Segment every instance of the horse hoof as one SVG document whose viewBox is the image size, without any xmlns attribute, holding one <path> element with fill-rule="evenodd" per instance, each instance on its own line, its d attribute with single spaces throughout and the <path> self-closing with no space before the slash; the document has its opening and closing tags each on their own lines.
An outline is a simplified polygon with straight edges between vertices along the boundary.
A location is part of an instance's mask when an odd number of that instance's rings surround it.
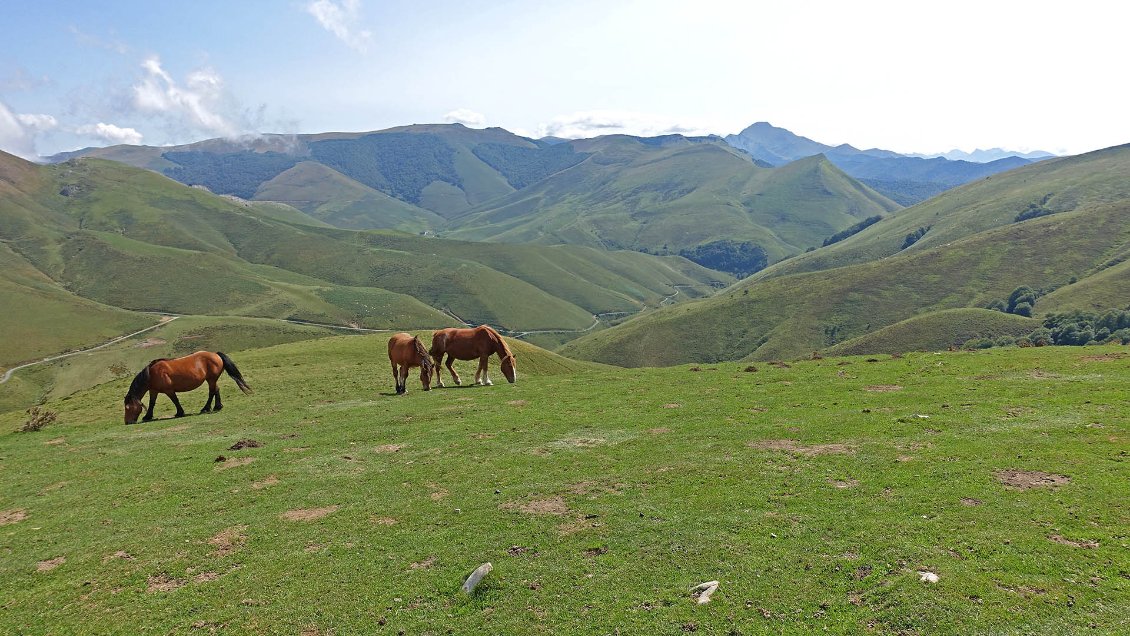
<svg viewBox="0 0 1130 636">
<path fill-rule="evenodd" d="M 147 417 L 143 417 L 142 420 L 144 422 L 148 422 L 153 420 L 154 418 L 151 416 L 145 416 Z"/>
<path fill-rule="evenodd" d="M 493 386 L 493 385 L 492 381 L 487 380 L 484 384 L 486 386 Z"/>
<path fill-rule="evenodd" d="M 203 408 L 205 409 L 201 409 L 200 414 L 204 414 L 211 413 L 211 409 L 209 408 Z"/>
<path fill-rule="evenodd" d="M 174 417 L 176 418 L 180 418 L 185 416 L 185 413 L 183 412 L 178 412 Z"/>
</svg>

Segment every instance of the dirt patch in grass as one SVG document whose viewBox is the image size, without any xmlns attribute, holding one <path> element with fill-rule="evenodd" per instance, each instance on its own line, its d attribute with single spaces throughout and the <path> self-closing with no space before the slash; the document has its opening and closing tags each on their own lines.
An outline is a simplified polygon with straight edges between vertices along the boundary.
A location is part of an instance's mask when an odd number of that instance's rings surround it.
<svg viewBox="0 0 1130 636">
<path fill-rule="evenodd" d="M 662 408 L 669 409 L 681 408 L 681 404 L 677 403 L 665 403 Z"/>
<path fill-rule="evenodd" d="M 795 440 L 780 439 L 778 440 L 763 440 L 748 442 L 747 447 L 763 450 L 772 450 L 783 451 L 811 457 L 826 454 L 849 454 L 854 453 L 854 449 L 848 445 L 837 443 L 826 444 L 804 445 Z"/>
<path fill-rule="evenodd" d="M 863 390 L 870 392 L 891 392 L 900 391 L 904 388 L 899 385 L 872 385 L 866 386 Z"/>
<path fill-rule="evenodd" d="M 586 557 L 594 557 L 602 555 L 608 553 L 608 548 L 604 546 L 599 546 L 586 549 L 583 552 Z"/>
<path fill-rule="evenodd" d="M 527 400 L 512 400 L 507 402 L 508 405 L 513 406 L 519 407 L 527 405 Z"/>
<path fill-rule="evenodd" d="M 848 489 L 853 488 L 859 485 L 859 481 L 855 479 L 849 479 L 845 480 L 829 480 L 829 483 L 833 486 L 838 489 Z"/>
<path fill-rule="evenodd" d="M 671 431 L 671 429 L 666 427 L 658 427 L 654 428 L 650 428 L 648 432 L 654 435 L 666 433 Z"/>
<path fill-rule="evenodd" d="M 563 497 L 557 496 L 547 498 L 537 499 L 523 503 L 511 502 L 503 503 L 499 507 L 504 510 L 515 510 L 526 514 L 537 515 L 563 515 L 569 513 L 569 508 Z"/>
<path fill-rule="evenodd" d="M 999 482 L 1007 486 L 1023 490 L 1039 487 L 1054 487 L 1069 484 L 1071 479 L 1067 476 L 1039 471 L 1030 471 L 1010 469 L 996 471 L 994 475 Z"/>
<path fill-rule="evenodd" d="M 152 337 L 141 341 L 136 345 L 139 348 L 149 348 L 160 345 L 167 344 L 167 340 L 160 338 L 156 337 Z"/>
<path fill-rule="evenodd" d="M 262 442 L 252 439 L 241 439 L 231 446 L 228 450 L 241 450 L 247 448 L 258 448 L 263 446 Z"/>
<path fill-rule="evenodd" d="M 259 490 L 267 488 L 271 486 L 277 485 L 280 481 L 277 476 L 272 474 L 260 481 L 254 482 L 251 484 L 251 488 L 255 490 Z"/>
<path fill-rule="evenodd" d="M 340 507 L 338 504 L 324 507 L 309 509 L 293 509 L 281 514 L 280 518 L 290 521 L 313 521 L 324 517 L 337 511 Z"/>
<path fill-rule="evenodd" d="M 64 556 L 60 556 L 52 559 L 37 562 L 36 571 L 39 572 L 45 572 L 53 570 L 63 564 L 66 560 Z"/>
<path fill-rule="evenodd" d="M 1079 360 L 1089 362 L 1118 360 L 1126 357 L 1130 354 L 1123 353 L 1111 353 L 1096 355 L 1089 355 L 1080 357 Z"/>
<path fill-rule="evenodd" d="M 772 361 L 767 363 L 771 366 L 783 369 L 788 369 L 792 366 L 782 361 Z"/>
<path fill-rule="evenodd" d="M 132 560 L 135 558 L 128 553 L 120 550 L 116 552 L 108 555 L 102 558 L 102 563 L 104 564 L 112 560 L 118 559 L 123 560 Z"/>
<path fill-rule="evenodd" d="M 209 539 L 208 543 L 214 547 L 213 556 L 222 557 L 227 556 L 237 551 L 243 547 L 247 540 L 246 529 L 247 531 L 247 525 L 238 525 L 223 530 Z"/>
<path fill-rule="evenodd" d="M 593 448 L 604 444 L 608 441 L 603 438 L 574 437 L 570 438 L 564 438 L 556 440 L 550 443 L 549 446 L 555 448 Z"/>
<path fill-rule="evenodd" d="M 389 526 L 397 524 L 398 522 L 395 518 L 384 516 L 370 516 L 370 522 L 376 525 L 384 525 Z"/>
<path fill-rule="evenodd" d="M 44 442 L 46 445 L 50 445 L 54 446 L 59 445 L 65 445 L 66 441 L 64 437 L 55 438 Z"/>
<path fill-rule="evenodd" d="M 386 444 L 375 447 L 375 451 L 379 453 L 392 453 L 397 452 L 405 446 L 402 444 Z"/>
<path fill-rule="evenodd" d="M 427 487 L 433 491 L 429 495 L 433 501 L 438 501 L 448 496 L 450 491 L 434 483 L 427 483 Z"/>
<path fill-rule="evenodd" d="M 1084 540 L 1078 541 L 1069 539 L 1057 534 L 1053 534 L 1047 538 L 1053 542 L 1078 548 L 1091 549 L 1097 548 L 1099 545 L 1098 541 Z"/>
<path fill-rule="evenodd" d="M 411 563 L 409 567 L 413 570 L 424 569 L 429 569 L 435 564 L 437 560 L 437 556 L 430 556 L 420 561 Z"/>
<path fill-rule="evenodd" d="M 220 574 L 213 572 L 203 572 L 193 577 L 192 582 L 197 584 L 202 583 L 209 582 L 217 580 L 220 576 Z"/>
<path fill-rule="evenodd" d="M 187 583 L 183 580 L 174 578 L 165 573 L 159 574 L 148 577 L 146 593 L 167 592 L 172 591 L 184 586 Z"/>
<path fill-rule="evenodd" d="M 238 457 L 228 458 L 221 456 L 217 458 L 216 462 L 215 471 L 222 471 L 237 467 L 245 466 L 255 461 L 255 457 Z"/>
<path fill-rule="evenodd" d="M 1034 369 L 1027 375 L 1033 379 L 1054 379 L 1060 377 L 1058 374 L 1046 372 L 1040 369 Z"/>
<path fill-rule="evenodd" d="M 28 516 L 25 509 L 9 509 L 11 510 L 0 511 L 0 526 L 12 524 L 22 521 L 28 518 Z"/>
<path fill-rule="evenodd" d="M 523 546 L 514 545 L 507 549 L 507 554 L 510 556 L 521 556 L 530 553 L 534 556 L 538 556 L 538 552 L 534 551 L 527 547 Z"/>
<path fill-rule="evenodd" d="M 978 506 L 983 504 L 982 500 L 975 498 L 965 497 L 960 500 L 963 505 L 970 506 Z"/>
</svg>

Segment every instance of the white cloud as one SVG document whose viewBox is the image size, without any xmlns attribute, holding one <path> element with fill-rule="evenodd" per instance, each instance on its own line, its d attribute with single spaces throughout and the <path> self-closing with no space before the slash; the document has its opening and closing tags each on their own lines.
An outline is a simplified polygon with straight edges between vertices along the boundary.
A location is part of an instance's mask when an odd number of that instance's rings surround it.
<svg viewBox="0 0 1130 636">
<path fill-rule="evenodd" d="M 443 121 L 447 123 L 459 123 L 472 128 L 480 128 L 485 126 L 486 119 L 483 114 L 465 108 L 461 108 L 452 111 L 443 116 Z"/>
<path fill-rule="evenodd" d="M 54 116 L 43 114 L 19 114 L 15 116 L 21 124 L 27 129 L 34 132 L 43 132 L 57 127 L 58 123 Z"/>
<path fill-rule="evenodd" d="M 371 32 L 360 28 L 360 0 L 341 0 L 337 3 L 333 0 L 314 0 L 306 5 L 306 11 L 315 17 L 321 26 L 334 35 L 348 46 L 360 52 L 366 52 L 371 41 Z"/>
<path fill-rule="evenodd" d="M 237 125 L 219 113 L 220 103 L 224 95 L 222 78 L 212 69 L 200 69 L 189 74 L 184 86 L 180 86 L 162 67 L 159 59 L 155 56 L 146 59 L 141 65 L 146 74 L 139 83 L 133 86 L 134 105 L 141 111 L 162 114 L 174 125 L 226 137 L 234 136 L 240 132 Z"/>
<path fill-rule="evenodd" d="M 622 134 L 647 137 L 670 134 L 681 134 L 691 136 L 711 134 L 711 127 L 703 122 L 676 119 L 658 114 L 629 111 L 594 110 L 577 112 L 556 117 L 547 123 L 543 123 L 538 126 L 538 136 L 551 136 L 575 139 L 614 134 Z"/>
<path fill-rule="evenodd" d="M 81 126 L 75 129 L 75 133 L 95 137 L 114 144 L 126 144 L 137 145 L 141 143 L 143 136 L 140 132 L 133 128 L 127 127 L 120 127 L 115 124 L 101 123 Z"/>
<path fill-rule="evenodd" d="M 4 103 L 0 101 L 0 150 L 4 151 L 29 160 L 37 160 L 39 156 L 35 146 L 36 136 L 40 133 L 56 127 L 57 122 L 53 116 L 42 114 L 15 114 Z"/>
</svg>

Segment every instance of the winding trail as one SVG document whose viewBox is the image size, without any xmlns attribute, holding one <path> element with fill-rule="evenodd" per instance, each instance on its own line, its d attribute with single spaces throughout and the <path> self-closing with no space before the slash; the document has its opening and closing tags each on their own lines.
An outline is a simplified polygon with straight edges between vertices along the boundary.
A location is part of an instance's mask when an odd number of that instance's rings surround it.
<svg viewBox="0 0 1130 636">
<path fill-rule="evenodd" d="M 24 364 L 8 369 L 0 378 L 0 384 L 6 383 L 15 371 L 32 366 L 38 365 L 96 350 L 103 348 L 157 328 L 175 320 L 180 316 L 168 316 L 156 324 L 129 334 L 121 336 L 96 346 L 67 353 L 44 358 L 40 360 Z"/>
</svg>

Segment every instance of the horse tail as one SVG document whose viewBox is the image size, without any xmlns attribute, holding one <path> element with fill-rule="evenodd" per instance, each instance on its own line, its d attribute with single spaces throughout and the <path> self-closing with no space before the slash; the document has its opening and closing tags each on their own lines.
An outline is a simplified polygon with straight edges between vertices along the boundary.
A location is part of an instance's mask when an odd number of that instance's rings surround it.
<svg viewBox="0 0 1130 636">
<path fill-rule="evenodd" d="M 245 382 L 240 372 L 233 361 L 225 354 L 221 352 L 216 352 L 223 362 L 223 368 L 236 383 L 239 389 L 245 394 L 252 393 L 251 387 Z"/>
<path fill-rule="evenodd" d="M 148 388 L 149 382 L 149 370 L 152 363 L 143 368 L 134 378 L 123 401 L 127 404 L 134 400 L 139 401 Z"/>
</svg>

